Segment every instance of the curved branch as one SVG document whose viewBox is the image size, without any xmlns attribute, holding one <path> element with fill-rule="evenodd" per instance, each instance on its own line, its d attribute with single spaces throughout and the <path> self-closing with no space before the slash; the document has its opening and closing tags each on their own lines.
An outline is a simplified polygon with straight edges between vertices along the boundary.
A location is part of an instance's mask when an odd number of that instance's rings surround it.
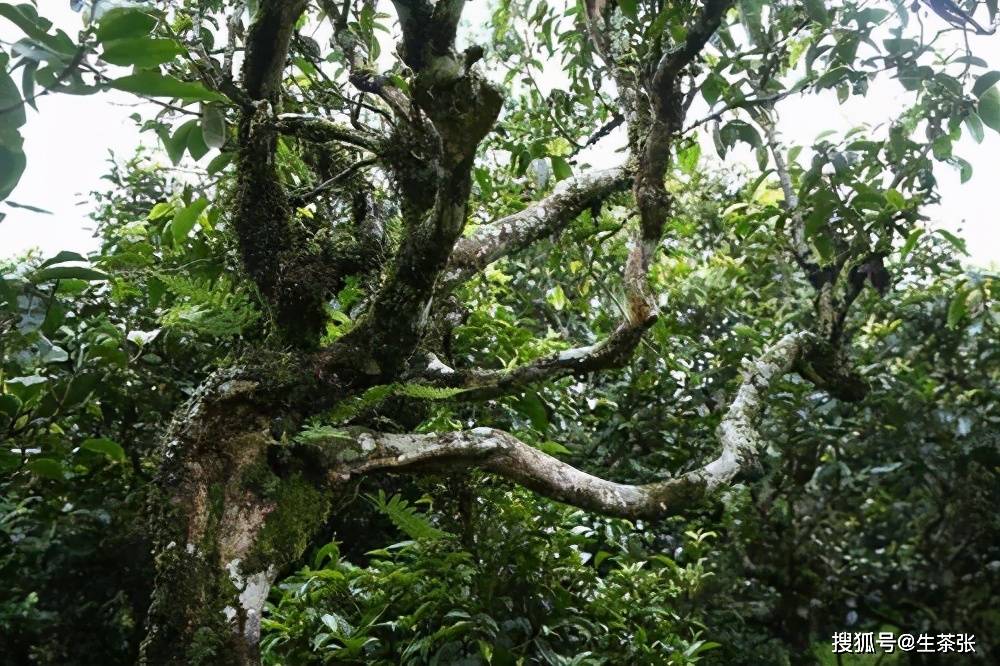
<svg viewBox="0 0 1000 666">
<path fill-rule="evenodd" d="M 439 293 L 445 293 L 500 258 L 526 248 L 541 238 L 557 233 L 584 211 L 600 203 L 613 193 L 626 190 L 631 183 L 631 176 L 624 166 L 610 169 L 589 172 L 560 182 L 552 194 L 523 210 L 480 227 L 471 235 L 456 242 L 441 284 L 438 289 Z"/>
<path fill-rule="evenodd" d="M 755 466 L 763 443 L 756 425 L 764 407 L 766 393 L 774 381 L 790 371 L 809 345 L 812 336 L 806 332 L 786 335 L 754 361 L 748 363 L 744 377 L 730 408 L 716 431 L 722 447 L 718 457 L 703 466 L 668 480 L 642 485 L 621 484 L 588 474 L 525 444 L 509 433 L 489 428 L 439 434 L 394 434 L 365 431 L 345 431 L 343 436 L 322 446 L 322 461 L 331 480 L 340 483 L 354 476 L 381 471 L 416 472 L 423 470 L 463 469 L 475 466 L 500 475 L 552 499 L 600 513 L 632 519 L 665 517 L 692 507 L 716 489 L 730 484 L 739 473 Z"/>
<path fill-rule="evenodd" d="M 428 356 L 428 364 L 421 378 L 435 386 L 468 389 L 457 398 L 463 400 L 482 400 L 509 393 L 516 389 L 536 382 L 620 367 L 628 361 L 641 341 L 645 331 L 653 325 L 657 319 L 656 315 L 652 315 L 644 321 L 634 324 L 625 321 L 606 339 L 596 344 L 565 350 L 510 369 L 496 370 L 471 369 L 467 370 L 454 370 L 443 364 L 432 354 Z"/>
</svg>

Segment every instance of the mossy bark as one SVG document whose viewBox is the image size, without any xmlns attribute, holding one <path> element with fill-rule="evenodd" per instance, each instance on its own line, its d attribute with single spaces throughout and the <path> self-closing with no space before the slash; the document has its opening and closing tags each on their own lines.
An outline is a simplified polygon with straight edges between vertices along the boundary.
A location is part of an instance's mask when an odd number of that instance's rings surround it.
<svg viewBox="0 0 1000 666">
<path fill-rule="evenodd" d="M 331 505 L 331 492 L 298 471 L 274 459 L 275 442 L 271 435 L 271 410 L 252 398 L 253 382 L 214 381 L 179 415 L 171 429 L 150 510 L 155 547 L 156 579 L 140 663 L 152 666 L 199 665 L 246 666 L 260 664 L 259 642 L 261 616 L 270 585 L 283 567 L 299 558 L 314 534 L 325 521 Z"/>
</svg>

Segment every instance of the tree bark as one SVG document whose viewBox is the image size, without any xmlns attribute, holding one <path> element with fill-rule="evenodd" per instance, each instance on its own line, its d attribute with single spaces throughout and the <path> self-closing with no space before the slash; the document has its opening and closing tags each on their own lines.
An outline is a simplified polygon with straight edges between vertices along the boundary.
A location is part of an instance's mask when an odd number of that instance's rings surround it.
<svg viewBox="0 0 1000 666">
<path fill-rule="evenodd" d="M 275 460 L 272 421 L 276 412 L 261 395 L 256 382 L 236 378 L 235 370 L 216 375 L 173 423 L 150 503 L 156 555 L 155 590 L 147 621 L 147 634 L 141 649 L 141 664 L 152 666 L 208 665 L 241 666 L 260 664 L 261 618 L 268 591 L 281 568 L 299 557 L 318 528 L 324 523 L 331 504 L 332 490 L 318 486 L 303 468 Z"/>
</svg>

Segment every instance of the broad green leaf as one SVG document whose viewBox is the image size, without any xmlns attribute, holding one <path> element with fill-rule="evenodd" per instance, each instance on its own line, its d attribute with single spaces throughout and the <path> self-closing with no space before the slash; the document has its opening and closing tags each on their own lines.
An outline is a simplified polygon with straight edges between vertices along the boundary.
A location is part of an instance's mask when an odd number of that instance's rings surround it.
<svg viewBox="0 0 1000 666">
<path fill-rule="evenodd" d="M 20 135 L 14 128 L 0 124 L 0 200 L 5 199 L 16 187 L 22 175 L 26 165 L 26 158 L 22 150 L 23 141 Z"/>
<path fill-rule="evenodd" d="M 548 428 L 549 421 L 545 405 L 539 395 L 533 391 L 529 391 L 515 402 L 515 407 L 517 411 L 528 419 L 534 429 L 543 432 Z"/>
<path fill-rule="evenodd" d="M 69 57 L 75 55 L 77 48 L 73 41 L 63 31 L 56 31 L 55 35 L 47 33 L 49 25 L 43 25 L 35 10 L 31 5 L 23 4 L 16 6 L 5 3 L 0 3 L 0 16 L 5 17 L 16 25 L 29 37 L 41 44 L 51 51 Z"/>
<path fill-rule="evenodd" d="M 105 44 L 115 40 L 141 37 L 150 34 L 156 25 L 158 19 L 139 9 L 131 8 L 116 8 L 104 14 L 100 20 L 96 33 L 96 37 L 98 41 Z"/>
<path fill-rule="evenodd" d="M 51 458 L 37 458 L 27 463 L 27 468 L 34 473 L 39 476 L 51 479 L 61 480 L 65 477 L 63 467 L 59 461 Z"/>
<path fill-rule="evenodd" d="M 693 141 L 678 153 L 678 164 L 682 172 L 689 175 L 694 174 L 697 169 L 701 154 L 701 149 L 700 145 L 697 141 Z"/>
<path fill-rule="evenodd" d="M 115 40 L 105 44 L 101 58 L 109 63 L 122 66 L 133 66 L 141 68 L 150 68 L 171 61 L 184 52 L 184 48 L 172 39 L 153 39 L 144 37 Z"/>
<path fill-rule="evenodd" d="M 124 449 L 118 443 L 106 438 L 91 438 L 85 440 L 79 447 L 83 449 L 103 454 L 115 462 L 123 462 L 126 458 Z"/>
<path fill-rule="evenodd" d="M 157 73 L 153 71 L 144 71 L 126 76 L 112 81 L 109 87 L 143 96 L 173 98 L 185 101 L 216 101 L 223 102 L 227 99 L 218 92 L 209 90 L 199 83 L 183 81 L 174 77 Z"/>
<path fill-rule="evenodd" d="M 548 290 L 546 297 L 547 302 L 556 310 L 560 311 L 564 309 L 568 301 L 561 286 L 557 285 Z"/>
<path fill-rule="evenodd" d="M 824 264 L 828 263 L 832 260 L 834 253 L 833 243 L 827 235 L 823 234 L 817 234 L 811 239 L 813 245 Z"/>
<path fill-rule="evenodd" d="M 978 114 L 970 111 L 963 121 L 970 135 L 976 143 L 981 143 L 985 137 L 983 123 Z"/>
<path fill-rule="evenodd" d="M 197 129 L 198 123 L 198 119 L 192 119 L 180 125 L 171 136 L 167 129 L 163 128 L 157 131 L 157 135 L 160 137 L 168 156 L 174 165 L 178 164 L 183 157 L 184 153 L 189 148 L 191 133 Z"/>
<path fill-rule="evenodd" d="M 99 281 L 108 279 L 108 275 L 100 271 L 87 267 L 65 266 L 52 266 L 37 271 L 32 275 L 32 279 L 35 283 L 52 280 L 75 279 L 89 281 Z"/>
<path fill-rule="evenodd" d="M 960 182 L 963 184 L 969 181 L 973 174 L 973 166 L 967 161 L 958 157 L 953 157 L 953 162 L 958 166 L 960 174 Z"/>
<path fill-rule="evenodd" d="M 972 93 L 978 97 L 982 97 L 984 93 L 993 88 L 996 83 L 1000 81 L 1000 71 L 993 70 L 980 75 L 973 86 Z"/>
<path fill-rule="evenodd" d="M 201 123 L 196 122 L 188 134 L 187 145 L 187 149 L 192 158 L 197 162 L 209 152 L 210 148 L 206 143 L 203 136 L 203 127 Z"/>
<path fill-rule="evenodd" d="M 232 162 L 235 156 L 233 152 L 222 152 L 210 161 L 206 168 L 206 172 L 210 176 L 221 171 Z"/>
<path fill-rule="evenodd" d="M 553 173 L 557 181 L 563 180 L 572 177 L 573 173 L 572 168 L 564 158 L 559 156 L 552 156 L 550 159 L 552 165 Z"/>
<path fill-rule="evenodd" d="M 157 220 L 173 213 L 174 207 L 171 202 L 159 202 L 150 211 L 147 217 L 148 220 Z"/>
<path fill-rule="evenodd" d="M 78 253 L 69 251 L 62 251 L 39 265 L 39 269 L 42 269 L 52 265 L 69 262 L 87 262 L 86 258 Z"/>
<path fill-rule="evenodd" d="M 215 104 L 205 104 L 202 108 L 202 135 L 205 143 L 208 147 L 218 149 L 222 148 L 226 140 L 226 128 L 225 117 L 221 107 Z"/>
<path fill-rule="evenodd" d="M 1000 91 L 997 87 L 992 87 L 982 95 L 978 107 L 978 112 L 982 122 L 995 131 L 1000 133 Z"/>
<path fill-rule="evenodd" d="M 619 0 L 619 7 L 624 15 L 633 20 L 637 20 L 638 17 L 637 12 L 637 0 Z"/>
<path fill-rule="evenodd" d="M 174 239 L 177 243 L 182 242 L 193 228 L 199 217 L 204 210 L 208 205 L 208 201 L 204 198 L 200 198 L 175 214 L 171 227 Z"/>
<path fill-rule="evenodd" d="M 10 418 L 16 417 L 21 405 L 21 401 L 16 396 L 9 394 L 0 394 L 0 413 Z"/>
<path fill-rule="evenodd" d="M 2 68 L 4 63 L 0 62 L 0 109 L 5 110 L 0 120 L 6 128 L 17 128 L 23 126 L 26 121 L 25 103 L 15 82 Z"/>
</svg>

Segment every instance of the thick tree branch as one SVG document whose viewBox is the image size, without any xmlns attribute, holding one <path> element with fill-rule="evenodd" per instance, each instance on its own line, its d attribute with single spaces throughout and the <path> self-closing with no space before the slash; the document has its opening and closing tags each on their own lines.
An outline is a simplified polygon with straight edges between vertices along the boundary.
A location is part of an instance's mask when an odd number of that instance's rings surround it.
<svg viewBox="0 0 1000 666">
<path fill-rule="evenodd" d="M 340 484 L 353 476 L 382 471 L 413 472 L 424 470 L 461 469 L 476 466 L 507 478 L 550 498 L 599 513 L 633 519 L 665 517 L 692 507 L 718 488 L 728 485 L 741 473 L 755 467 L 763 444 L 756 425 L 765 406 L 765 396 L 773 382 L 790 371 L 809 345 L 811 334 L 795 333 L 785 336 L 755 360 L 747 363 L 743 380 L 729 409 L 716 431 L 722 450 L 717 458 L 701 467 L 664 481 L 642 485 L 625 485 L 599 478 L 577 469 L 527 445 L 508 433 L 488 428 L 442 434 L 417 435 L 346 431 L 343 436 L 322 445 L 321 461 L 327 466 L 329 479 Z"/>
<path fill-rule="evenodd" d="M 280 89 L 294 25 L 306 6 L 306 0 L 262 0 L 248 31 L 242 81 L 253 104 L 244 110 L 239 123 L 236 198 L 232 223 L 238 238 L 244 266 L 273 310 L 279 327 L 287 340 L 301 346 L 313 346 L 317 342 L 325 320 L 324 301 L 327 291 L 337 278 L 335 271 L 321 254 L 300 248 L 291 226 L 292 208 L 279 176 L 275 154 L 277 143 L 274 114 L 280 104 Z"/>
<path fill-rule="evenodd" d="M 612 194 L 626 189 L 631 182 L 631 176 L 624 167 L 586 173 L 561 182 L 550 195 L 523 210 L 480 227 L 471 235 L 457 241 L 441 284 L 438 289 L 439 294 L 448 291 L 498 259 L 526 248 L 541 238 L 557 234 L 583 212 L 599 204 Z"/>
<path fill-rule="evenodd" d="M 688 28 L 684 42 L 664 53 L 657 66 L 654 78 L 654 87 L 662 95 L 672 95 L 671 81 L 677 77 L 683 69 L 697 57 L 718 29 L 726 13 L 734 4 L 734 0 L 707 0 L 696 22 Z"/>
<path fill-rule="evenodd" d="M 318 116 L 290 113 L 283 113 L 278 116 L 274 124 L 275 128 L 279 133 L 294 136 L 301 139 L 317 143 L 323 143 L 333 141 L 354 145 L 377 153 L 379 149 L 379 138 L 369 135 Z"/>
<path fill-rule="evenodd" d="M 254 100 L 270 100 L 274 105 L 279 90 L 295 22 L 306 7 L 307 0 L 261 0 L 247 35 L 246 56 L 242 74 L 243 84 L 248 95 Z"/>
<path fill-rule="evenodd" d="M 412 109 L 398 115 L 392 139 L 386 143 L 386 161 L 399 194 L 404 233 L 390 269 L 369 308 L 352 331 L 332 345 L 328 356 L 330 364 L 355 371 L 355 381 L 365 383 L 391 381 L 403 370 L 424 335 L 435 288 L 466 222 L 471 184 L 471 169 L 478 144 L 490 132 L 502 106 L 502 95 L 475 70 L 465 65 L 463 57 L 454 50 L 454 32 L 463 2 L 445 2 L 435 10 L 427 0 L 394 0 L 403 33 L 402 59 L 416 72 L 412 84 Z"/>
</svg>

